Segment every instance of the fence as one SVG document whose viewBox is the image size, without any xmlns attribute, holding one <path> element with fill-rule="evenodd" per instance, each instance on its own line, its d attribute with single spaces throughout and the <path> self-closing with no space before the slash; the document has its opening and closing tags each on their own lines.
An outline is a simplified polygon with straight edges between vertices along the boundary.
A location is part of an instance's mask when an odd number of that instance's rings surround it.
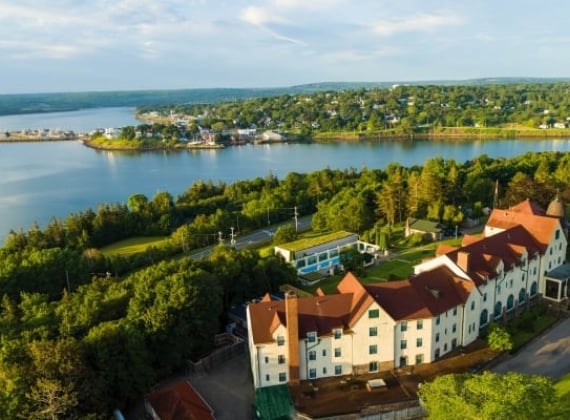
<svg viewBox="0 0 570 420">
<path fill-rule="evenodd" d="M 215 350 L 207 356 L 195 362 L 190 360 L 187 361 L 187 372 L 188 376 L 193 375 L 202 375 L 207 373 L 218 366 L 226 362 L 236 356 L 245 353 L 246 349 L 246 344 L 243 339 L 229 333 L 223 333 L 221 334 L 217 334 L 214 338 Z"/>
</svg>

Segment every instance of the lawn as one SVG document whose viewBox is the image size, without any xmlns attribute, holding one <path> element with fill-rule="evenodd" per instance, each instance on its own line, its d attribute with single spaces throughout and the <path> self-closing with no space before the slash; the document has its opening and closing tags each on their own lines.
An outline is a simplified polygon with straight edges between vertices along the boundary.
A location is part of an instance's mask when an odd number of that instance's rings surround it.
<svg viewBox="0 0 570 420">
<path fill-rule="evenodd" d="M 149 246 L 158 246 L 165 242 L 168 237 L 162 236 L 145 237 L 141 236 L 142 237 L 134 237 L 119 241 L 102 248 L 101 252 L 106 256 L 120 255 L 125 256 L 131 255 L 145 251 Z"/>
</svg>

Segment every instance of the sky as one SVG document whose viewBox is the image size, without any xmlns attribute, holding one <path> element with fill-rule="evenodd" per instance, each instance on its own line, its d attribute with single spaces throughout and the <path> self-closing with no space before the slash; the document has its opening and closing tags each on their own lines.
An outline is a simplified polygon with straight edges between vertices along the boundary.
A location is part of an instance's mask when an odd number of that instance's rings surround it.
<svg viewBox="0 0 570 420">
<path fill-rule="evenodd" d="M 194 88 L 231 87 L 276 87 L 332 81 L 357 82 L 456 80 L 485 77 L 570 77 L 570 2 L 563 0 L 538 1 L 520 0 L 261 0 L 0 0 L 0 94 L 15 93 Z"/>
</svg>

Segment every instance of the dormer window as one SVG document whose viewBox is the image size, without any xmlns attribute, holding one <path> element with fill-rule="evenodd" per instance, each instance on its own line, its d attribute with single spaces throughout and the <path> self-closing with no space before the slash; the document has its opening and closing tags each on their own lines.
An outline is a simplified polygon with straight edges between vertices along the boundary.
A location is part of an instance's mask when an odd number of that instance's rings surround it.
<svg viewBox="0 0 570 420">
<path fill-rule="evenodd" d="M 317 336 L 316 332 L 308 332 L 307 335 L 307 340 L 309 343 L 313 343 L 316 342 L 316 336 Z"/>
<path fill-rule="evenodd" d="M 283 346 L 285 342 L 285 337 L 283 336 L 278 336 L 277 339 L 277 345 L 279 346 Z"/>
<path fill-rule="evenodd" d="M 342 335 L 342 330 L 340 329 L 336 329 L 333 331 L 334 339 L 340 339 Z"/>
</svg>

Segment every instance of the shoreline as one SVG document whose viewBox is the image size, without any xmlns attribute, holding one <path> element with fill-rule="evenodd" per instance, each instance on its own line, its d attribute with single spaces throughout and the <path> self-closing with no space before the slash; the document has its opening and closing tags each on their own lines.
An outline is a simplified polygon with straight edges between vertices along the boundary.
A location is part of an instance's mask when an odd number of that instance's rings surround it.
<svg viewBox="0 0 570 420">
<path fill-rule="evenodd" d="M 468 132 L 464 129 L 458 128 L 451 128 L 437 131 L 409 134 L 388 133 L 384 134 L 372 134 L 349 132 L 324 133 L 320 135 L 292 138 L 282 141 L 253 142 L 247 143 L 252 145 L 261 144 L 276 144 L 305 142 L 314 143 L 339 142 L 357 142 L 362 141 L 366 142 L 383 141 L 463 141 L 486 140 L 506 140 L 515 139 L 520 140 L 559 139 L 570 138 L 570 129 L 564 130 L 560 129 L 540 130 L 486 129 L 480 132 Z M 130 151 L 137 152 L 168 150 L 218 150 L 233 146 L 235 144 L 216 144 L 212 145 L 179 143 L 165 146 L 161 145 L 129 147 L 123 144 L 117 147 L 94 144 L 85 134 L 72 136 L 54 136 L 45 138 L 17 136 L 0 138 L 0 143 L 34 143 L 68 141 L 81 141 L 84 146 L 97 150 L 115 151 Z"/>
</svg>

